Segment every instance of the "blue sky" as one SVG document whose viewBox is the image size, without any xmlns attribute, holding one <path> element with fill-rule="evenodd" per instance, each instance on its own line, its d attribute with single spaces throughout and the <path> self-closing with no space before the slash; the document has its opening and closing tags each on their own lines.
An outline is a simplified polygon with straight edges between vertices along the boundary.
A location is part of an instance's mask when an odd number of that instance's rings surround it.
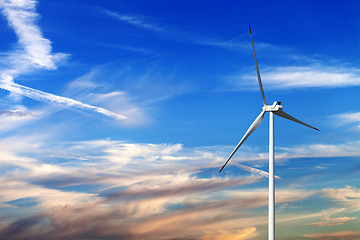
<svg viewBox="0 0 360 240">
<path fill-rule="evenodd" d="M 251 22 L 256 52 L 268 104 L 281 100 L 284 111 L 318 128 L 319 132 L 275 116 L 276 174 L 276 239 L 359 239 L 360 197 L 359 175 L 360 171 L 360 121 L 359 94 L 360 89 L 359 46 L 360 3 L 356 1 L 255 1 L 109 1 L 77 0 L 69 1 L 1 0 L 0 41 L 0 179 L 0 239 L 177 239 L 267 239 L 268 116 L 240 149 L 222 173 L 218 174 L 219 169 L 262 108 L 262 101 L 258 86 L 248 26 Z"/>
</svg>

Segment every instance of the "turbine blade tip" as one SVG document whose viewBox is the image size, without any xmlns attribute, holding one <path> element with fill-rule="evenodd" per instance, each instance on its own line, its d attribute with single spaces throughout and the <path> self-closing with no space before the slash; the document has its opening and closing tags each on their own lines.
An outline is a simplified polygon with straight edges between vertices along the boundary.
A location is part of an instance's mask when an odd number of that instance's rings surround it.
<svg viewBox="0 0 360 240">
<path fill-rule="evenodd" d="M 251 27 L 249 23 L 249 27 L 250 33 L 251 35 Z"/>
<path fill-rule="evenodd" d="M 318 128 L 313 127 L 315 130 L 320 131 Z"/>
<path fill-rule="evenodd" d="M 220 170 L 219 173 L 221 173 L 221 172 L 224 168 L 226 164 L 224 164 Z"/>
</svg>

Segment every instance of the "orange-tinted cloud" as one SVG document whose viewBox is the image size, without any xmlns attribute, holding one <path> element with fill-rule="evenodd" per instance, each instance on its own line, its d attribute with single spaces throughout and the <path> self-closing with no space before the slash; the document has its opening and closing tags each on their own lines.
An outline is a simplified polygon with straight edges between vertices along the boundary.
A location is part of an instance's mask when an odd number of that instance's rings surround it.
<svg viewBox="0 0 360 240">
<path fill-rule="evenodd" d="M 247 228 L 238 230 L 234 232 L 230 232 L 222 230 L 219 231 L 219 233 L 209 233 L 202 237 L 198 239 L 201 240 L 242 240 L 251 239 L 257 236 L 258 234 L 255 227 L 249 227 Z"/>
<path fill-rule="evenodd" d="M 322 240 L 329 239 L 359 239 L 360 237 L 360 232 L 356 231 L 341 231 L 337 232 L 328 233 L 312 234 L 305 234 L 302 236 L 308 238 L 313 239 L 324 239 Z"/>
</svg>

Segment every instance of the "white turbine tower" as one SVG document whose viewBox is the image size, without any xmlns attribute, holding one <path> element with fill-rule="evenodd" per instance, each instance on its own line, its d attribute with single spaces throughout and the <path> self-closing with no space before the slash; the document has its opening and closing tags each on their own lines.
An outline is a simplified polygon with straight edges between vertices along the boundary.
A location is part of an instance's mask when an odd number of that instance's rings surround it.
<svg viewBox="0 0 360 240">
<path fill-rule="evenodd" d="M 250 24 L 249 27 L 250 33 L 255 62 L 257 74 L 258 82 L 260 89 L 264 106 L 263 105 L 262 111 L 254 121 L 249 128 L 228 158 L 224 165 L 222 167 L 219 172 L 220 173 L 239 148 L 244 142 L 254 131 L 260 124 L 266 111 L 270 113 L 269 122 L 269 187 L 268 226 L 268 240 L 275 240 L 275 199 L 274 176 L 274 114 L 284 118 L 298 123 L 319 131 L 320 130 L 303 122 L 289 115 L 282 110 L 281 102 L 276 101 L 271 105 L 267 105 L 261 79 L 257 61 L 255 51 Z"/>
</svg>

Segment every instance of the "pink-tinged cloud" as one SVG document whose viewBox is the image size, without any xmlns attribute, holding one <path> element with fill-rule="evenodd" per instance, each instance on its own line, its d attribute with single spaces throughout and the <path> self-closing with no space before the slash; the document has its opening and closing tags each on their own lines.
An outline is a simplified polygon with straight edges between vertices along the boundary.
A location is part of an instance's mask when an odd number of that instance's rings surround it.
<svg viewBox="0 0 360 240">
<path fill-rule="evenodd" d="M 242 190 L 265 179 L 259 176 L 246 176 L 221 178 L 217 175 L 200 177 L 197 173 L 205 169 L 209 171 L 218 165 L 219 154 L 213 149 L 188 149 L 179 144 L 170 145 L 164 144 L 135 144 L 106 140 L 64 144 L 60 151 L 40 142 L 34 145 L 32 137 L 17 139 L 8 139 L 0 144 L 0 163 L 7 168 L 8 176 L 1 179 L 0 194 L 1 207 L 12 211 L 12 218 L 3 219 L 0 226 L 0 238 L 13 240 L 30 238 L 43 239 L 131 239 L 147 240 L 178 239 L 253 239 L 265 233 L 260 229 L 267 224 L 265 209 L 267 205 L 267 188 Z M 279 204 L 300 201 L 315 193 L 303 190 L 279 189 L 277 199 Z M 50 155 L 73 160 L 63 164 L 52 164 L 47 161 Z M 39 159 L 22 156 L 30 151 L 38 152 Z M 67 187 L 75 187 L 83 191 L 72 191 Z M 26 212 L 17 202 L 27 205 Z"/>
<path fill-rule="evenodd" d="M 252 239 L 257 236 L 258 236 L 258 234 L 255 227 L 249 227 L 247 228 L 238 230 L 234 232 L 230 232 L 222 230 L 218 231 L 218 233 L 208 233 L 204 236 L 198 239 L 199 240 L 241 240 Z"/>
<path fill-rule="evenodd" d="M 324 217 L 322 220 L 322 221 L 309 224 L 309 225 L 314 226 L 329 226 L 342 225 L 346 223 L 350 222 L 356 219 L 357 218 L 346 217 L 332 218 L 328 217 Z"/>
<path fill-rule="evenodd" d="M 339 188 L 337 189 L 333 188 L 323 189 L 323 194 L 327 197 L 332 199 L 338 201 L 348 204 L 355 204 L 355 205 L 360 203 L 360 189 L 350 186 L 346 186 L 345 188 Z"/>
</svg>

